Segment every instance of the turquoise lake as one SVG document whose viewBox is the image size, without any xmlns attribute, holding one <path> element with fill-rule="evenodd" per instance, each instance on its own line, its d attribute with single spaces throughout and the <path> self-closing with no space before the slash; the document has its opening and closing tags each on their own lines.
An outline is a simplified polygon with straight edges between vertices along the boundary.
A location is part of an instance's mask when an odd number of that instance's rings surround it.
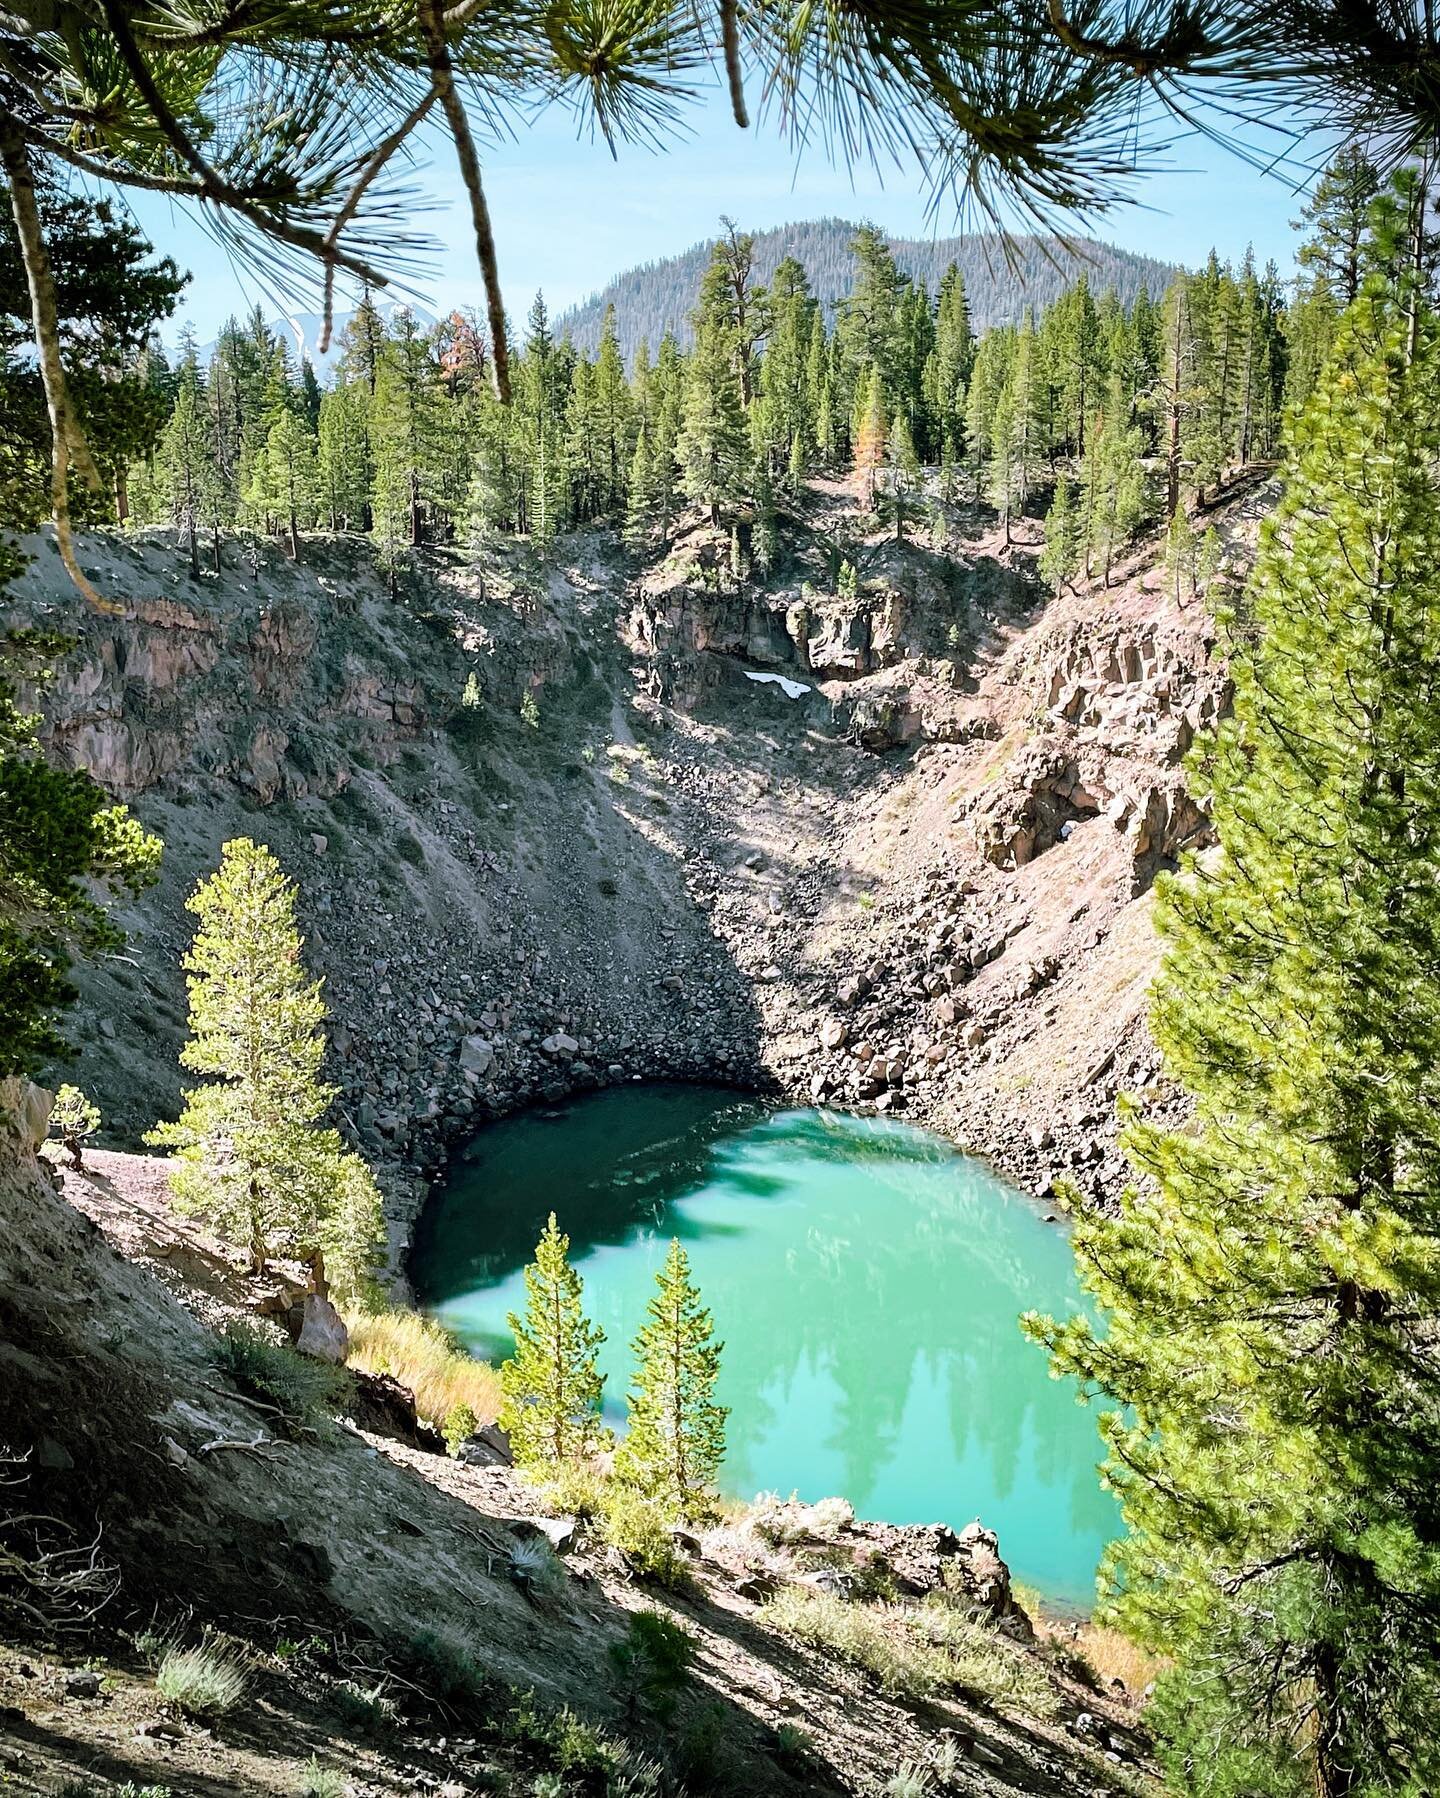
<svg viewBox="0 0 1440 1798">
<path fill-rule="evenodd" d="M 458 1159 L 421 1220 L 410 1269 L 419 1300 L 478 1354 L 499 1360 L 513 1347 L 505 1317 L 523 1304 L 522 1273 L 549 1210 L 555 1210 L 585 1284 L 587 1311 L 606 1330 L 607 1413 L 620 1422 L 632 1341 L 670 1237 L 682 1239 L 725 1348 L 720 1397 L 731 1407 L 724 1484 L 737 1497 L 768 1489 L 808 1499 L 843 1494 L 859 1514 L 898 1523 L 944 1521 L 958 1528 L 977 1516 L 997 1532 L 1012 1573 L 1057 1606 L 1088 1606 L 1099 1552 L 1118 1529 L 1117 1507 L 1098 1484 L 1096 1414 L 1048 1374 L 1044 1354 L 1021 1337 L 1016 1319 L 1026 1309 L 1066 1312 L 1079 1301 L 1067 1237 L 1029 1201 L 941 1139 L 899 1121 L 769 1105 L 722 1090 L 682 1086 L 632 1086 L 582 1098 L 551 1112 L 522 1114 L 488 1127 Z"/>
</svg>

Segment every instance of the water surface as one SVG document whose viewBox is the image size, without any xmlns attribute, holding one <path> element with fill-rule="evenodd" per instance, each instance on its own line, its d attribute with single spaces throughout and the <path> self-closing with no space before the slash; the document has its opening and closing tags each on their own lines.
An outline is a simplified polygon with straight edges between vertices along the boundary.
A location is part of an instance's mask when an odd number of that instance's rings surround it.
<svg viewBox="0 0 1440 1798">
<path fill-rule="evenodd" d="M 671 1236 L 683 1241 L 725 1347 L 720 1396 L 731 1408 L 724 1485 L 743 1498 L 762 1490 L 848 1497 L 860 1514 L 898 1523 L 944 1521 L 958 1528 L 977 1516 L 996 1531 L 1015 1575 L 1058 1603 L 1088 1603 L 1100 1549 L 1117 1530 L 1116 1506 L 1098 1485 L 1095 1420 L 1016 1328 L 1022 1310 L 1069 1310 L 1078 1300 L 1068 1240 L 1033 1204 L 939 1138 L 898 1121 L 771 1106 L 716 1089 L 637 1085 L 583 1098 L 553 1113 L 527 1113 L 488 1127 L 459 1159 L 422 1219 L 410 1270 L 420 1299 L 480 1354 L 500 1359 L 514 1347 L 505 1316 L 523 1306 L 523 1270 L 550 1209 L 570 1236 L 590 1315 L 606 1330 L 607 1412 L 620 1422 L 633 1338 Z"/>
</svg>

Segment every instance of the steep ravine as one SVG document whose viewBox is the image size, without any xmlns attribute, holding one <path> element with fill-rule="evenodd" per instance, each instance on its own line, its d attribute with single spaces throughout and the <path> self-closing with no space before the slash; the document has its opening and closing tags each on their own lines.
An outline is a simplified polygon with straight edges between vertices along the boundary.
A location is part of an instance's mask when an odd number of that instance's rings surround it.
<svg viewBox="0 0 1440 1798">
<path fill-rule="evenodd" d="M 1039 1191 L 1063 1173 L 1102 1194 L 1114 1189 L 1113 1093 L 1153 1080 L 1142 1000 L 1154 963 L 1147 904 L 1153 873 L 1205 827 L 1182 787 L 1179 756 L 1222 699 L 1202 608 L 1180 609 L 1142 555 L 1116 586 L 1048 600 L 1032 581 L 1027 553 L 958 528 L 947 552 L 877 541 L 859 551 L 860 592 L 848 601 L 827 593 L 818 546 L 848 501 L 836 487 L 817 490 L 780 575 L 765 586 L 728 580 L 724 544 L 699 526 L 639 579 L 602 537 L 572 538 L 544 576 L 513 551 L 479 575 L 458 558 L 430 557 L 390 599 L 362 544 L 314 540 L 297 567 L 272 544 L 230 545 L 226 572 L 194 579 L 168 536 L 92 537 L 83 558 L 100 587 L 128 608 L 119 620 L 85 611 L 46 542 L 12 596 L 11 617 L 71 629 L 79 641 L 46 701 L 48 738 L 59 755 L 87 766 L 166 838 L 164 878 L 127 914 L 127 952 L 83 973 L 74 1077 L 102 1104 L 109 1140 L 127 1146 L 178 1102 L 187 892 L 232 835 L 266 840 L 299 882 L 309 956 L 326 981 L 339 1121 L 382 1171 L 397 1257 L 449 1143 L 514 1106 L 615 1079 L 670 1077 L 770 1084 L 799 1098 L 897 1110 L 945 1129 Z M 779 670 L 811 689 L 794 700 L 744 670 Z M 1243 546 L 1251 499 L 1225 525 Z"/>
</svg>

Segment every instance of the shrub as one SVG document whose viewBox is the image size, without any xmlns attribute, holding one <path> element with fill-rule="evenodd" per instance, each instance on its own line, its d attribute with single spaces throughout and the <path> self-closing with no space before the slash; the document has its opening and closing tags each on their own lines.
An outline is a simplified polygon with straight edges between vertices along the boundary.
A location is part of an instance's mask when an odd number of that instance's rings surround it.
<svg viewBox="0 0 1440 1798">
<path fill-rule="evenodd" d="M 820 1499 L 808 1508 L 807 1516 L 811 1532 L 825 1540 L 833 1540 L 854 1522 L 854 1507 L 847 1499 L 832 1496 Z"/>
<path fill-rule="evenodd" d="M 659 1611 L 641 1609 L 631 1616 L 625 1636 L 607 1649 L 608 1657 L 621 1682 L 627 1713 L 632 1719 L 642 1707 L 664 1722 L 673 1715 L 677 1696 L 686 1683 L 696 1651 L 695 1641 L 688 1631 Z"/>
<path fill-rule="evenodd" d="M 1080 1626 L 1072 1647 L 1092 1677 L 1092 1682 L 1102 1689 L 1118 1681 L 1132 1697 L 1140 1698 L 1170 1664 L 1130 1641 L 1120 1630 L 1093 1623 Z"/>
<path fill-rule="evenodd" d="M 412 1637 L 409 1646 L 409 1657 L 420 1682 L 432 1696 L 446 1702 L 460 1703 L 478 1698 L 484 1684 L 484 1674 L 467 1648 L 449 1638 L 426 1628 Z"/>
<path fill-rule="evenodd" d="M 663 1587 L 680 1590 L 689 1584 L 689 1569 L 670 1532 L 668 1518 L 660 1506 L 628 1486 L 613 1481 L 605 1488 L 600 1533 L 605 1541 L 625 1555 L 639 1575 Z"/>
<path fill-rule="evenodd" d="M 553 1711 L 538 1704 L 533 1690 L 518 1694 L 504 1721 L 502 1733 L 511 1741 L 523 1743 L 540 1752 L 559 1773 L 610 1776 L 622 1770 L 630 1757 L 624 1746 L 565 1706 Z"/>
<path fill-rule="evenodd" d="M 776 1759 L 793 1770 L 808 1770 L 813 1758 L 813 1744 L 804 1731 L 797 1726 L 789 1723 L 783 1723 L 775 1729 L 773 1752 Z"/>
<path fill-rule="evenodd" d="M 757 1495 L 746 1514 L 751 1530 L 770 1546 L 777 1547 L 792 1545 L 813 1536 L 830 1542 L 854 1521 L 854 1510 L 849 1501 L 839 1497 L 822 1498 L 812 1505 L 802 1504 L 794 1492 L 788 1500 L 768 1491 Z"/>
<path fill-rule="evenodd" d="M 607 1482 L 604 1475 L 591 1463 L 570 1461 L 550 1466 L 533 1482 L 537 1495 L 546 1509 L 554 1513 L 572 1515 L 587 1521 L 603 1516 L 607 1495 Z"/>
<path fill-rule="evenodd" d="M 417 868 L 423 868 L 426 864 L 426 855 L 423 845 L 409 830 L 402 828 L 395 832 L 392 840 L 395 851 L 404 861 Z"/>
<path fill-rule="evenodd" d="M 761 1612 L 769 1622 L 806 1643 L 872 1674 L 887 1694 L 912 1699 L 928 1697 L 944 1687 L 949 1669 L 945 1653 L 915 1639 L 905 1631 L 888 1629 L 886 1613 L 857 1603 L 848 1603 L 829 1594 L 786 1587 L 765 1602 Z"/>
<path fill-rule="evenodd" d="M 50 1121 L 51 1127 L 58 1135 L 75 1168 L 81 1167 L 83 1146 L 100 1128 L 102 1119 L 99 1109 L 81 1089 L 69 1084 L 62 1084 L 55 1094 Z"/>
<path fill-rule="evenodd" d="M 1040 1718 L 1055 1712 L 1057 1698 L 1041 1664 L 1023 1648 L 1000 1635 L 996 1629 L 965 1614 L 937 1596 L 915 1611 L 901 1612 L 910 1632 L 930 1647 L 941 1650 L 949 1662 L 946 1680 L 973 1696 Z"/>
<path fill-rule="evenodd" d="M 371 1373 L 389 1375 L 413 1392 L 418 1414 L 437 1428 L 458 1405 L 466 1404 L 481 1423 L 494 1421 L 501 1398 L 498 1375 L 485 1363 L 472 1358 L 439 1323 L 416 1312 L 383 1310 L 348 1315 L 351 1363 Z"/>
<path fill-rule="evenodd" d="M 478 1427 L 479 1421 L 474 1410 L 468 1403 L 461 1401 L 448 1410 L 443 1421 L 442 1432 L 448 1453 L 452 1458 L 457 1457 L 463 1445 Z"/>
<path fill-rule="evenodd" d="M 337 1770 L 322 1766 L 316 1758 L 312 1757 L 305 1769 L 300 1789 L 300 1798 L 345 1798 L 348 1789 L 344 1776 Z"/>
<path fill-rule="evenodd" d="M 172 1645 L 162 1656 L 156 1676 L 156 1686 L 160 1695 L 188 1716 L 199 1718 L 217 1717 L 231 1711 L 243 1698 L 246 1687 L 245 1670 L 237 1652 L 211 1643 L 203 1643 L 190 1649 Z"/>
<path fill-rule="evenodd" d="M 529 728 L 538 730 L 540 726 L 540 714 L 538 704 L 533 692 L 527 691 L 521 697 L 519 708 L 519 713 L 522 720 Z"/>
<path fill-rule="evenodd" d="M 216 1361 L 244 1392 L 276 1407 L 285 1417 L 296 1423 L 313 1423 L 333 1413 L 342 1403 L 349 1384 L 343 1370 L 302 1355 L 250 1323 L 236 1321 L 227 1326 L 218 1339 Z"/>
<path fill-rule="evenodd" d="M 397 1706 L 386 1694 L 381 1683 L 367 1689 L 354 1681 L 346 1680 L 336 1685 L 333 1695 L 336 1710 L 348 1727 L 355 1731 L 378 1734 L 394 1726 L 400 1720 Z"/>
<path fill-rule="evenodd" d="M 927 1770 L 917 1762 L 907 1761 L 902 1763 L 883 1788 L 884 1798 L 928 1798 L 933 1789 L 931 1778 Z"/>
</svg>

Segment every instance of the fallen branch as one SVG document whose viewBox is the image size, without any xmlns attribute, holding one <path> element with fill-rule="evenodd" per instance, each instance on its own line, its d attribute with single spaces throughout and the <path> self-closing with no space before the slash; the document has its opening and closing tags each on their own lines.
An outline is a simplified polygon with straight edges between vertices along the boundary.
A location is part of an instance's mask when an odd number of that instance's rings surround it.
<svg viewBox="0 0 1440 1798">
<path fill-rule="evenodd" d="M 201 1445 L 194 1451 L 197 1458 L 218 1452 L 229 1451 L 254 1453 L 264 1458 L 263 1451 L 268 1448 L 282 1446 L 274 1439 L 258 1434 L 253 1440 L 217 1438 Z"/>
</svg>

